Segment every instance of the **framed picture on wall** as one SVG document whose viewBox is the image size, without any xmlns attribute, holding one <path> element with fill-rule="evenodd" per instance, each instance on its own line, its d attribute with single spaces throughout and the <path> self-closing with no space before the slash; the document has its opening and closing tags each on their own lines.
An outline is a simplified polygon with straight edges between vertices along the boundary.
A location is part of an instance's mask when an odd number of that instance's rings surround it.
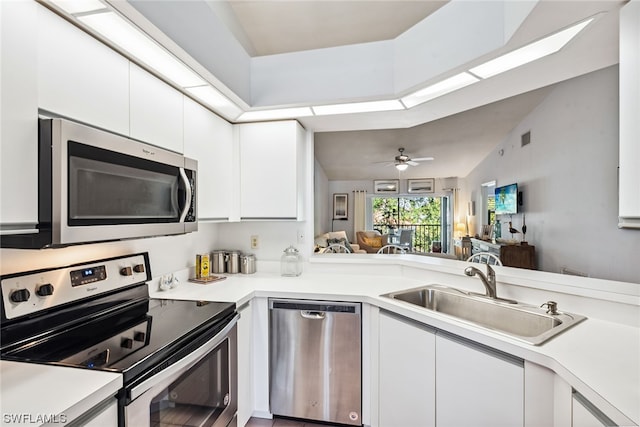
<svg viewBox="0 0 640 427">
<path fill-rule="evenodd" d="M 408 193 L 417 194 L 434 193 L 435 189 L 435 178 L 430 178 L 428 179 L 409 179 L 408 182 L 407 189 Z"/>
<path fill-rule="evenodd" d="M 377 194 L 397 194 L 399 191 L 399 180 L 374 180 L 374 192 Z"/>
<path fill-rule="evenodd" d="M 344 220 L 348 219 L 348 194 L 344 193 L 336 193 L 332 196 L 334 197 L 333 202 L 333 220 L 337 219 Z"/>
</svg>

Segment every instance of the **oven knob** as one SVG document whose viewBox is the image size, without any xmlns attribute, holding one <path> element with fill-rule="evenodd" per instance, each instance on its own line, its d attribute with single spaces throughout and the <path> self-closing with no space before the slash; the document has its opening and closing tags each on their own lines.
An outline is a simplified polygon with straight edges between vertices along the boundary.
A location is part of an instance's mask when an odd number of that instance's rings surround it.
<svg viewBox="0 0 640 427">
<path fill-rule="evenodd" d="M 130 338 L 123 338 L 121 342 L 121 346 L 122 348 L 131 349 L 133 346 L 133 340 Z"/>
<path fill-rule="evenodd" d="M 26 289 L 19 289 L 12 292 L 11 292 L 10 296 L 10 300 L 15 303 L 27 302 L 30 297 L 30 292 Z"/>
<path fill-rule="evenodd" d="M 41 285 L 37 288 L 36 293 L 39 296 L 44 297 L 52 295 L 54 291 L 54 287 L 50 284 L 45 284 Z"/>
<path fill-rule="evenodd" d="M 138 342 L 144 342 L 146 337 L 146 334 L 143 332 L 135 332 L 134 335 L 134 340 Z"/>
<path fill-rule="evenodd" d="M 125 267 L 120 269 L 120 274 L 123 276 L 132 276 L 133 272 L 131 267 Z"/>
<path fill-rule="evenodd" d="M 145 272 L 145 268 L 144 264 L 138 264 L 133 267 L 133 271 L 136 273 L 143 273 Z"/>
</svg>

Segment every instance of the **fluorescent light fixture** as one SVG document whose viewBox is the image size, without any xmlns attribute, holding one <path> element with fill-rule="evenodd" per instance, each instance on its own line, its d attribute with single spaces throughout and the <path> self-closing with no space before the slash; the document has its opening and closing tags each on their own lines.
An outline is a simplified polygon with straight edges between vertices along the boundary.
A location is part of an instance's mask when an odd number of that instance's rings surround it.
<svg viewBox="0 0 640 427">
<path fill-rule="evenodd" d="M 404 106 L 397 100 L 385 100 L 381 101 L 362 102 L 317 106 L 312 106 L 313 112 L 317 115 L 327 115 L 342 114 L 359 113 L 383 111 L 403 110 Z"/>
<path fill-rule="evenodd" d="M 301 117 L 313 116 L 313 113 L 309 107 L 298 107 L 294 108 L 287 108 L 270 110 L 252 111 L 243 113 L 238 119 L 238 121 L 254 121 L 267 120 L 290 119 Z"/>
<path fill-rule="evenodd" d="M 199 86 L 186 88 L 187 91 L 200 100 L 230 120 L 234 120 L 244 111 L 232 102 L 216 89 L 213 87 L 208 85 Z"/>
<path fill-rule="evenodd" d="M 449 78 L 424 88 L 402 98 L 401 100 L 407 108 L 411 108 L 415 106 L 449 93 L 467 86 L 479 81 L 478 78 L 466 72 L 462 72 Z"/>
<path fill-rule="evenodd" d="M 397 170 L 402 171 L 406 170 L 408 168 L 408 164 L 406 163 L 396 163 L 395 166 Z"/>
<path fill-rule="evenodd" d="M 145 34 L 114 12 L 109 12 L 78 16 L 78 19 L 109 40 L 165 77 L 181 87 L 187 87 L 205 85 L 204 80 Z"/>
<path fill-rule="evenodd" d="M 57 6 L 69 14 L 74 14 L 85 13 L 99 10 L 106 9 L 105 4 L 98 0 L 50 0 L 51 3 Z"/>
<path fill-rule="evenodd" d="M 520 66 L 556 52 L 562 48 L 595 18 L 591 18 L 582 22 L 530 44 L 501 56 L 469 70 L 473 74 L 485 79 Z"/>
</svg>

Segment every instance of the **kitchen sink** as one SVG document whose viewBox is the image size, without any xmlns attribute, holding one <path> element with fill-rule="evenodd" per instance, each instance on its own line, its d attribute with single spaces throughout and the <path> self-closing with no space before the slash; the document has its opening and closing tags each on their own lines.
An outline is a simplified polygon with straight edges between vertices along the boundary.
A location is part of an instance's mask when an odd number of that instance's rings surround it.
<svg viewBox="0 0 640 427">
<path fill-rule="evenodd" d="M 558 311 L 557 314 L 548 314 L 542 309 L 537 307 L 519 303 L 513 300 L 493 299 L 482 295 L 468 293 L 461 290 L 440 285 L 430 285 L 422 287 L 390 293 L 382 296 L 423 308 L 435 312 L 450 316 L 460 320 L 498 332 L 534 345 L 538 345 L 585 319 L 584 316 Z"/>
</svg>

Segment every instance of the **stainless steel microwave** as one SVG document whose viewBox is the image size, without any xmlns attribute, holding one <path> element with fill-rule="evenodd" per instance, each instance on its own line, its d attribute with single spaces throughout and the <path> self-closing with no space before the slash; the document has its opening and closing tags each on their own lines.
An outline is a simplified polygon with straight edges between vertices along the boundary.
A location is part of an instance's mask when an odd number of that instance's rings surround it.
<svg viewBox="0 0 640 427">
<path fill-rule="evenodd" d="M 173 152 L 118 135 L 66 120 L 56 119 L 39 119 L 39 141 L 38 224 L 34 232 L 4 235 L 0 239 L 2 247 L 25 248 L 56 247 L 84 243 L 187 233 L 197 230 L 196 194 L 197 182 L 197 161 Z"/>
</svg>

